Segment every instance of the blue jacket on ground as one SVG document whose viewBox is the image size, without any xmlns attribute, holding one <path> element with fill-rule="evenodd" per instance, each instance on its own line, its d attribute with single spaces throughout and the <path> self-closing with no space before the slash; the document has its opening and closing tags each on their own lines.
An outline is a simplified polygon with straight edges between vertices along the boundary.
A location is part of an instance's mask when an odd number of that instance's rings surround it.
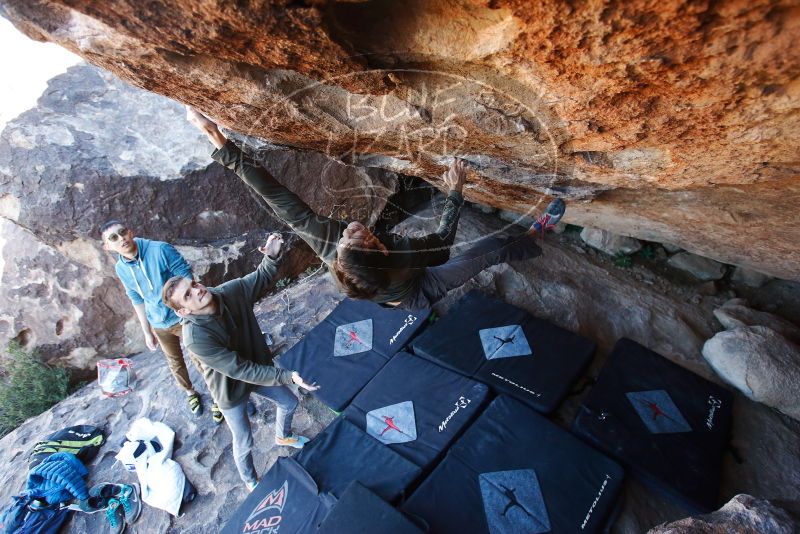
<svg viewBox="0 0 800 534">
<path fill-rule="evenodd" d="M 78 458 L 70 453 L 62 452 L 51 455 L 30 471 L 27 482 L 26 491 L 35 498 L 44 499 L 50 504 L 55 504 L 69 501 L 73 499 L 84 500 L 89 499 L 88 491 L 84 477 L 88 475 L 88 471 Z"/>
<path fill-rule="evenodd" d="M 141 238 L 134 238 L 138 248 L 138 255 L 134 260 L 128 260 L 120 255 L 115 267 L 116 272 L 125 287 L 126 293 L 134 305 L 144 303 L 147 320 L 153 328 L 168 328 L 179 322 L 179 318 L 174 311 L 163 304 L 161 297 L 162 287 L 172 276 L 181 276 L 191 279 L 192 275 L 191 269 L 187 262 L 173 246 L 165 242 L 153 241 Z"/>
</svg>

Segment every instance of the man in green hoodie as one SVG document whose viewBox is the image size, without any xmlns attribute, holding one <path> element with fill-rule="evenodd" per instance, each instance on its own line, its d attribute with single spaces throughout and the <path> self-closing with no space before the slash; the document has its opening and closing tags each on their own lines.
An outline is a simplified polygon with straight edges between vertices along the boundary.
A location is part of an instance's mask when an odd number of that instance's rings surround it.
<svg viewBox="0 0 800 534">
<path fill-rule="evenodd" d="M 283 241 L 279 234 L 271 234 L 260 251 L 265 255 L 259 266 L 253 273 L 212 288 L 208 288 L 188 278 L 177 276 L 170 279 L 163 286 L 162 301 L 183 318 L 183 339 L 187 349 L 200 361 L 205 381 L 223 413 L 233 436 L 234 459 L 241 477 L 250 491 L 258 484 L 251 453 L 253 441 L 246 405 L 251 392 L 264 396 L 277 404 L 275 444 L 300 448 L 309 440 L 305 437 L 290 434 L 291 421 L 298 402 L 288 385 L 296 384 L 310 391 L 318 390 L 317 384 L 308 384 L 294 371 L 275 368 L 259 324 L 252 307 L 275 278 Z"/>
</svg>

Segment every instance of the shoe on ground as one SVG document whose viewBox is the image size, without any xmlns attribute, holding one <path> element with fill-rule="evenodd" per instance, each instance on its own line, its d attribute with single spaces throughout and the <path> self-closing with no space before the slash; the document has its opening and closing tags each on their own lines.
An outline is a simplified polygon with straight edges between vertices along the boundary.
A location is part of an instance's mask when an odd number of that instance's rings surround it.
<svg viewBox="0 0 800 534">
<path fill-rule="evenodd" d="M 128 484 L 101 483 L 90 488 L 88 502 L 96 504 L 102 504 L 108 507 L 112 500 L 117 501 L 121 506 L 126 524 L 133 524 L 140 516 L 142 508 L 142 504 L 140 498 L 140 489 L 138 483 Z"/>
<path fill-rule="evenodd" d="M 556 226 L 563 216 L 565 212 L 566 206 L 563 200 L 557 198 L 551 202 L 541 216 L 538 217 L 531 227 L 531 231 L 537 233 L 543 233 L 547 230 L 551 230 Z"/>
<path fill-rule="evenodd" d="M 211 409 L 212 419 L 214 423 L 218 424 L 222 423 L 224 419 L 224 415 L 217 404 L 213 403 Z"/>
<path fill-rule="evenodd" d="M 187 399 L 190 411 L 196 416 L 201 415 L 203 411 L 202 404 L 200 397 L 197 393 L 188 396 L 188 399 Z"/>
<path fill-rule="evenodd" d="M 286 446 L 298 449 L 302 449 L 309 440 L 310 439 L 303 436 L 291 435 L 283 438 L 277 437 L 275 439 L 275 444 L 279 446 Z"/>
<path fill-rule="evenodd" d="M 124 514 L 122 504 L 116 499 L 110 499 L 105 510 L 105 515 L 110 527 L 109 533 L 113 534 L 122 534 L 126 527 L 126 523 L 124 519 Z"/>
</svg>

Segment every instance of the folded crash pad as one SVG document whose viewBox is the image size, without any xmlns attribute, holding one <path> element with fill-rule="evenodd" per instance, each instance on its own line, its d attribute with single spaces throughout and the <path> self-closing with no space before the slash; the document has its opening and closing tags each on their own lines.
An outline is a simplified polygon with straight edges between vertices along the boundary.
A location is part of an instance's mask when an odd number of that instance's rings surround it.
<svg viewBox="0 0 800 534">
<path fill-rule="evenodd" d="M 622 339 L 615 346 L 595 385 L 582 404 L 573 427 L 574 432 L 620 461 L 646 482 L 698 512 L 706 512 L 717 508 L 718 502 L 722 455 L 729 437 L 732 402 L 732 395 L 725 389 L 683 368 L 632 340 Z"/>
<path fill-rule="evenodd" d="M 348 420 L 374 438 L 422 468 L 429 467 L 480 410 L 488 395 L 488 389 L 486 385 L 405 352 L 400 352 L 390 360 L 353 400 L 343 414 Z"/>
<path fill-rule="evenodd" d="M 414 311 L 387 309 L 371 302 L 345 299 L 318 325 L 309 332 L 304 338 L 276 360 L 278 367 L 295 370 L 308 381 L 315 382 L 322 387 L 312 394 L 332 409 L 340 411 L 377 372 L 425 323 L 429 314 L 428 310 L 418 310 Z"/>
<path fill-rule="evenodd" d="M 507 396 L 500 396 L 494 400 L 476 421 L 452 447 L 445 458 L 404 504 L 402 510 L 428 527 L 431 532 L 460 534 L 465 532 L 498 534 L 599 532 L 604 528 L 613 508 L 623 480 L 623 470 L 618 464 L 519 402 Z"/>
<path fill-rule="evenodd" d="M 252 491 L 227 522 L 220 534 L 250 534 L 257 533 L 310 534 L 315 532 L 335 501 L 331 496 L 320 493 L 316 484 L 309 474 L 293 459 L 288 457 L 280 457 L 263 477 L 253 492 Z"/>
<path fill-rule="evenodd" d="M 555 409 L 592 359 L 596 346 L 593 342 L 544 320 L 533 317 L 523 310 L 475 291 L 471 291 L 460 300 L 450 312 L 413 341 L 411 346 L 415 354 L 443 366 L 479 380 L 491 386 L 496 392 L 510 395 L 544 413 L 550 413 Z"/>
<path fill-rule="evenodd" d="M 379 533 L 402 534 L 424 534 L 400 512 L 387 503 L 373 492 L 358 482 L 353 482 L 346 488 L 341 497 L 321 525 L 318 534 L 375 534 Z"/>
<path fill-rule="evenodd" d="M 385 500 L 392 501 L 403 495 L 407 488 L 420 474 L 420 468 L 362 431 L 343 417 L 339 417 L 321 433 L 305 446 L 295 457 L 298 463 L 313 477 L 321 491 L 327 492 L 339 498 L 351 481 L 358 481 Z"/>
</svg>

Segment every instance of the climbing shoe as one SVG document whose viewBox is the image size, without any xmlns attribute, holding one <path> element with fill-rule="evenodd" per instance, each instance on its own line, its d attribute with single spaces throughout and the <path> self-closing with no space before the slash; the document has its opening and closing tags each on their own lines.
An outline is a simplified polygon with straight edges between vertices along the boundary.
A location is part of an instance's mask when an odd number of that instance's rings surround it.
<svg viewBox="0 0 800 534">
<path fill-rule="evenodd" d="M 108 504 L 105 510 L 105 514 L 110 527 L 110 532 L 113 534 L 120 534 L 125 531 L 126 524 L 124 517 L 123 507 L 122 507 L 120 502 L 116 499 L 111 499 Z"/>
<path fill-rule="evenodd" d="M 200 397 L 197 393 L 188 396 L 188 402 L 190 411 L 195 415 L 198 416 L 202 414 L 202 405 Z"/>
<path fill-rule="evenodd" d="M 566 206 L 563 200 L 559 199 L 554 199 L 548 206 L 542 215 L 538 217 L 531 227 L 530 231 L 533 233 L 540 233 L 543 235 L 546 230 L 552 230 L 561 219 L 565 211 Z"/>
<path fill-rule="evenodd" d="M 275 440 L 275 444 L 281 446 L 286 446 L 298 449 L 302 449 L 309 440 L 310 439 L 302 436 L 292 435 L 284 438 L 281 438 L 276 436 Z"/>
<path fill-rule="evenodd" d="M 218 405 L 214 403 L 211 408 L 212 418 L 213 422 L 219 424 L 224 420 L 224 416 Z"/>
<path fill-rule="evenodd" d="M 142 507 L 140 496 L 139 484 L 124 484 L 102 483 L 90 488 L 88 501 L 95 506 L 99 506 L 108 507 L 112 501 L 116 501 L 121 506 L 126 524 L 133 524 L 139 517 Z"/>
</svg>

